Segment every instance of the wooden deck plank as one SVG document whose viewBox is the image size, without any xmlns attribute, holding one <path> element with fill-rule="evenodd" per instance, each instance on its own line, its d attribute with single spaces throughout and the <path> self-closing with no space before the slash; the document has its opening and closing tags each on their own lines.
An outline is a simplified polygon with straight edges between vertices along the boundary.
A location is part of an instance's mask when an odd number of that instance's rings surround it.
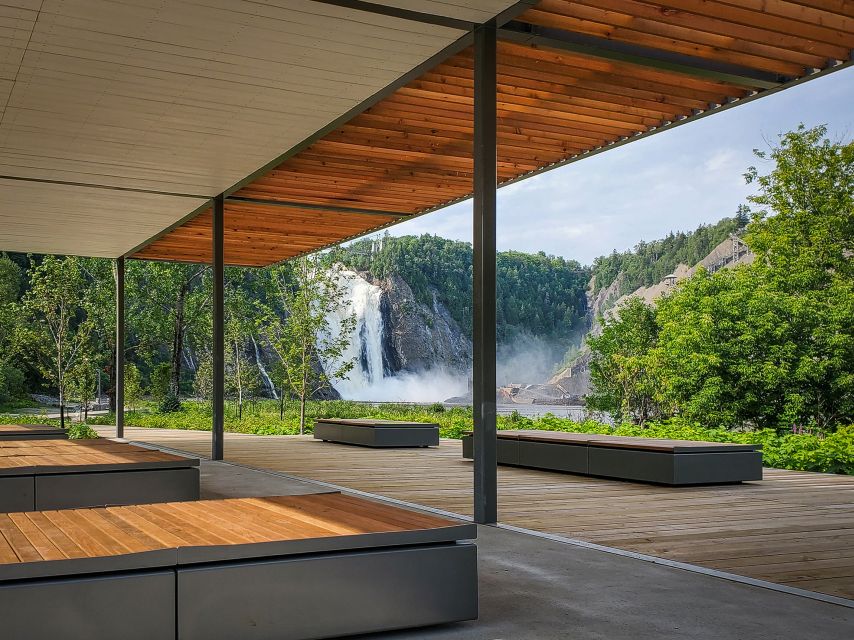
<svg viewBox="0 0 854 640">
<path fill-rule="evenodd" d="M 26 513 L 0 514 L 0 565 L 80 558 L 102 558 L 143 552 L 205 546 L 227 546 L 335 537 L 364 533 L 395 533 L 455 527 L 459 524 L 444 518 L 416 513 L 364 499 L 330 493 L 317 495 L 230 499 Z M 325 523 L 323 527 L 317 526 L 314 521 Z"/>
<path fill-rule="evenodd" d="M 499 468 L 499 518 L 504 523 L 690 563 L 854 599 L 854 576 L 847 575 L 854 546 L 854 477 L 770 469 L 765 469 L 765 480 L 735 485 L 672 488 L 510 467 Z M 259 436 L 227 433 L 225 450 L 228 461 L 317 480 L 465 515 L 471 515 L 472 464 L 462 460 L 460 442 L 443 440 L 438 448 L 413 450 L 375 450 L 318 442 L 309 437 Z M 204 456 L 210 448 L 209 432 L 126 428 L 127 437 Z"/>
<path fill-rule="evenodd" d="M 89 466 L 106 465 L 143 465 L 149 463 L 156 463 L 161 466 L 165 463 L 181 466 L 196 464 L 195 460 L 148 448 L 107 439 L 89 440 L 58 440 L 8 441 L 0 443 L 0 472 L 32 467 L 35 473 L 39 473 L 39 468 L 49 467 L 52 471 L 60 467 L 67 468 L 69 472 Z"/>
</svg>

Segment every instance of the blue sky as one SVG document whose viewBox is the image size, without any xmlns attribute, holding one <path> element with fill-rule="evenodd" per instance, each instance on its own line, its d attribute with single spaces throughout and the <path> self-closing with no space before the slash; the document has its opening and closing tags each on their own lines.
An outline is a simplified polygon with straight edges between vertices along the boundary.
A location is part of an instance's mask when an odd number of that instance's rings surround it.
<svg viewBox="0 0 854 640">
<path fill-rule="evenodd" d="M 850 139 L 854 133 L 854 68 L 849 68 L 755 101 L 649 137 L 504 188 L 498 191 L 498 250 L 544 251 L 589 264 L 596 256 L 633 247 L 640 240 L 652 240 L 677 230 L 688 230 L 733 214 L 751 191 L 744 183 L 743 172 L 756 161 L 751 151 L 755 148 L 767 149 L 778 133 L 795 128 L 801 121 L 809 126 L 827 123 L 832 137 Z M 471 203 L 464 202 L 389 229 L 392 235 L 432 233 L 452 239 L 471 241 Z"/>
</svg>

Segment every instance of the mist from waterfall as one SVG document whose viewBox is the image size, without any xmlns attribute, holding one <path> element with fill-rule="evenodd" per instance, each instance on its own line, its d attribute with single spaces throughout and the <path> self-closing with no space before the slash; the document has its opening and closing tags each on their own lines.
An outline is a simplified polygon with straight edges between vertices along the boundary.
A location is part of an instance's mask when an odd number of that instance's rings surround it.
<svg viewBox="0 0 854 640">
<path fill-rule="evenodd" d="M 331 334 L 337 335 L 344 320 L 351 314 L 356 315 L 356 327 L 351 340 L 342 357 L 342 361 L 353 360 L 355 365 L 346 379 L 332 381 L 333 386 L 343 399 L 367 401 L 414 402 L 436 402 L 465 392 L 468 380 L 464 375 L 438 370 L 415 373 L 392 374 L 385 369 L 383 358 L 383 344 L 384 324 L 381 307 L 382 290 L 367 281 L 354 271 L 342 270 L 337 275 L 348 304 L 328 318 Z"/>
</svg>

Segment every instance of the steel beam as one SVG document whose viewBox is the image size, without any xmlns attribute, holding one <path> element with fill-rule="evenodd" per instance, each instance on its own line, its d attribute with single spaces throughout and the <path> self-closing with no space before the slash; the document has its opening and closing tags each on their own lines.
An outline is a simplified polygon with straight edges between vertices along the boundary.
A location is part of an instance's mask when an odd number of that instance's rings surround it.
<svg viewBox="0 0 854 640">
<path fill-rule="evenodd" d="M 116 311 L 115 358 L 115 387 L 114 394 L 115 406 L 116 438 L 124 438 L 124 407 L 125 339 L 125 260 L 122 256 L 116 259 L 115 294 Z"/>
<path fill-rule="evenodd" d="M 142 194 L 182 198 L 201 199 L 209 199 L 207 195 L 190 194 L 186 193 L 155 190 L 150 189 L 90 183 L 31 177 L 7 175 L 0 175 L 0 180 L 14 181 L 53 185 L 85 188 L 112 191 L 136 193 Z"/>
<path fill-rule="evenodd" d="M 213 199 L 212 232 L 213 279 L 212 314 L 213 335 L 212 340 L 213 388 L 212 460 L 222 460 L 224 455 L 224 199 L 222 193 Z"/>
<path fill-rule="evenodd" d="M 238 204 L 244 204 L 262 206 L 268 206 L 326 212 L 345 213 L 364 215 L 370 215 L 383 216 L 397 218 L 405 218 L 410 216 L 410 213 L 359 208 L 353 208 L 334 205 L 325 205 L 310 203 L 305 203 L 268 199 L 262 199 L 240 196 L 226 196 L 226 202 Z"/>
<path fill-rule="evenodd" d="M 406 20 L 466 31 L 472 30 L 476 25 L 471 22 L 447 16 L 416 11 L 399 7 L 391 6 L 360 0 L 312 0 L 313 2 L 376 14 Z"/>
<path fill-rule="evenodd" d="M 497 178 L 497 75 L 496 30 L 494 26 L 482 26 L 475 31 L 474 46 L 474 149 L 473 246 L 473 404 L 474 426 L 474 522 L 487 524 L 497 522 L 496 350 L 496 200 Z"/>
<path fill-rule="evenodd" d="M 708 80 L 718 81 L 754 89 L 768 89 L 776 87 L 791 79 L 774 73 L 733 64 L 603 38 L 515 21 L 510 21 L 499 29 L 498 37 L 503 40 L 524 44 L 540 46 L 600 58 L 630 63 L 678 73 Z"/>
</svg>

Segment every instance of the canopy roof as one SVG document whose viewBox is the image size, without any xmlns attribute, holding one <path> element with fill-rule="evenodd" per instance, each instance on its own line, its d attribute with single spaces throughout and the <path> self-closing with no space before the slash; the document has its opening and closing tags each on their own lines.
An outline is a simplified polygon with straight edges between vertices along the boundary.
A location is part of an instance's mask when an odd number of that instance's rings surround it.
<svg viewBox="0 0 854 640">
<path fill-rule="evenodd" d="M 854 40 L 854 3 L 846 0 L 549 0 L 522 2 L 483 0 L 463 4 L 415 0 L 369 4 L 357 0 L 280 2 L 277 6 L 209 0 L 216 10 L 183 3 L 132 4 L 46 0 L 38 19 L 22 8 L 14 20 L 17 63 L 6 55 L 9 98 L 0 128 L 2 174 L 142 190 L 138 192 L 1 179 L 0 249 L 204 262 L 211 260 L 210 196 L 225 193 L 225 263 L 259 267 L 325 247 L 467 198 L 472 190 L 473 78 L 471 27 L 494 17 L 498 31 L 498 175 L 502 185 L 850 65 Z"/>
</svg>

